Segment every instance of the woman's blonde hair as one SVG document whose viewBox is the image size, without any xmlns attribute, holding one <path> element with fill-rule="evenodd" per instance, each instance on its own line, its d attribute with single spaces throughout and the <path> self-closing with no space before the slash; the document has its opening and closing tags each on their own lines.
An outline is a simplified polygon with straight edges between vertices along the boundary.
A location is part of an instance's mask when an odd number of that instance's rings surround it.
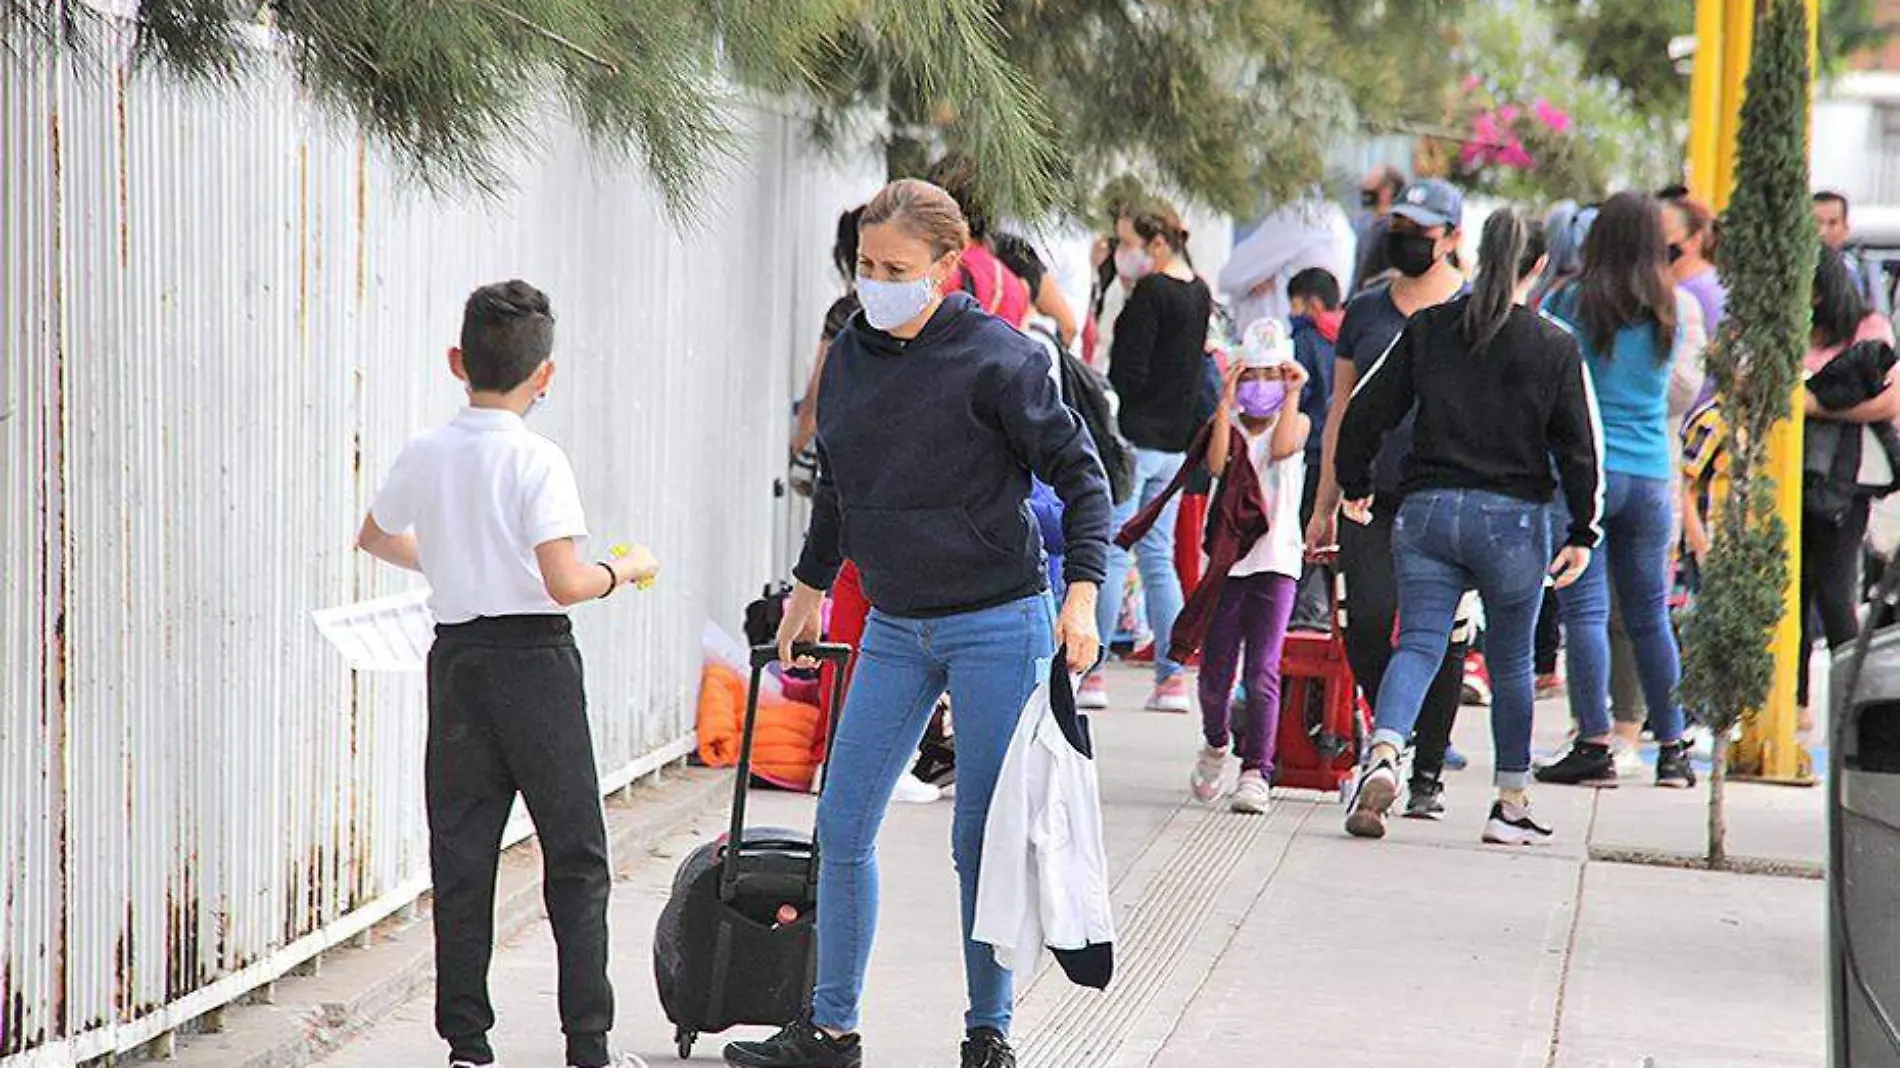
<svg viewBox="0 0 1900 1068">
<path fill-rule="evenodd" d="M 918 179 L 903 179 L 891 183 L 878 192 L 865 207 L 860 222 L 860 232 L 867 227 L 889 223 L 898 224 L 908 235 L 929 242 L 936 257 L 964 249 L 969 243 L 969 227 L 964 215 L 952 195 L 938 186 Z"/>
</svg>

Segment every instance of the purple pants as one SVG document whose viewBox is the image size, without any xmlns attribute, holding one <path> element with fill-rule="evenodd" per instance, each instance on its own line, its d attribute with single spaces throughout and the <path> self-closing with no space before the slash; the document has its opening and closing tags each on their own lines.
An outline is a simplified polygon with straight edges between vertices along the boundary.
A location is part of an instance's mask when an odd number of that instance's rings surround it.
<svg viewBox="0 0 1900 1068">
<path fill-rule="evenodd" d="M 1206 744 L 1216 749 L 1228 745 L 1235 726 L 1239 727 L 1242 770 L 1272 772 L 1279 715 L 1283 647 L 1296 596 L 1296 580 L 1276 573 L 1227 578 L 1214 619 L 1203 648 L 1199 688 Z M 1244 655 L 1246 704 L 1244 722 L 1233 724 L 1230 711 L 1237 673 Z"/>
</svg>

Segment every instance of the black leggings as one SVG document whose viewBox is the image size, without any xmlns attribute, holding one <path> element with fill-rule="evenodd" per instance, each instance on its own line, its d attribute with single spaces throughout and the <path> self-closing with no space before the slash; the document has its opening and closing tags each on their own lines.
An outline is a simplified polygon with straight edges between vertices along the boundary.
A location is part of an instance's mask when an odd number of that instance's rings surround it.
<svg viewBox="0 0 1900 1068">
<path fill-rule="evenodd" d="M 1810 512 L 1802 515 L 1800 595 L 1802 634 L 1800 662 L 1798 666 L 1797 704 L 1806 709 L 1810 704 L 1809 667 L 1817 624 L 1831 651 L 1853 641 L 1859 635 L 1859 578 L 1862 550 L 1868 525 L 1870 502 L 1861 497 L 1838 519 L 1822 518 Z"/>
<path fill-rule="evenodd" d="M 1554 675 L 1557 671 L 1561 641 L 1560 616 L 1554 587 L 1545 587 L 1535 635 L 1534 660 L 1534 671 L 1539 677 Z"/>
<path fill-rule="evenodd" d="M 1346 652 L 1360 689 L 1371 699 L 1376 698 L 1393 651 L 1394 630 L 1398 613 L 1398 588 L 1392 541 L 1397 502 L 1388 507 L 1375 506 L 1372 522 L 1364 526 L 1342 519 L 1340 526 L 1340 566 L 1346 618 L 1345 634 Z M 1436 779 L 1442 771 L 1453 725 L 1461 700 L 1466 642 L 1454 634 L 1443 662 L 1428 691 L 1414 730 L 1414 778 Z"/>
</svg>

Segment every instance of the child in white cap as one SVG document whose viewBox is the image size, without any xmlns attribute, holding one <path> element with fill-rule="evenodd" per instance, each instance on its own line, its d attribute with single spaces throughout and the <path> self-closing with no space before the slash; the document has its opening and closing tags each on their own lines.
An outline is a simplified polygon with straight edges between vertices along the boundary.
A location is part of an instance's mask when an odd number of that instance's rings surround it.
<svg viewBox="0 0 1900 1068">
<path fill-rule="evenodd" d="M 1310 420 L 1297 409 L 1308 374 L 1294 358 L 1294 345 L 1285 323 L 1267 318 L 1249 326 L 1238 358 L 1228 370 L 1224 401 L 1216 416 L 1208 454 L 1209 467 L 1219 475 L 1229 463 L 1253 463 L 1270 528 L 1229 571 L 1203 650 L 1199 689 L 1205 744 L 1192 772 L 1191 789 L 1197 799 L 1210 804 L 1222 797 L 1228 764 L 1237 748 L 1241 770 L 1231 803 L 1234 812 L 1267 813 L 1279 716 L 1281 655 L 1304 559 L 1300 511 Z M 1236 721 L 1231 697 L 1244 659 L 1245 702 Z M 1230 426 L 1237 422 L 1247 447 L 1247 456 L 1232 455 Z"/>
</svg>

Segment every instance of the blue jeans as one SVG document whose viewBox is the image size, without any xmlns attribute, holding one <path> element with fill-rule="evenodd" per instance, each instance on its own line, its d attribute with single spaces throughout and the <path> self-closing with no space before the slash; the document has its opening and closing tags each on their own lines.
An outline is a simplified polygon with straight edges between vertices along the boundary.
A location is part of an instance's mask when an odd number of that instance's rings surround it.
<svg viewBox="0 0 1900 1068">
<path fill-rule="evenodd" d="M 1159 683 L 1182 673 L 1184 667 L 1165 657 L 1171 633 L 1185 600 L 1174 562 L 1175 530 L 1180 505 L 1178 497 L 1167 505 L 1157 524 L 1134 547 L 1133 554 L 1140 573 L 1146 604 L 1146 618 L 1155 640 L 1155 677 Z M 1137 448 L 1136 492 L 1115 511 L 1114 530 L 1118 532 L 1140 511 L 1164 492 L 1184 463 L 1184 455 Z M 1111 536 L 1104 583 L 1098 603 L 1098 628 L 1105 644 L 1113 641 L 1131 554 L 1113 545 Z"/>
<path fill-rule="evenodd" d="M 1568 646 L 1569 700 L 1582 739 L 1595 739 L 1611 733 L 1611 719 L 1608 701 L 1610 670 L 1610 584 L 1614 582 L 1626 632 L 1634 652 L 1651 723 L 1660 743 L 1680 740 L 1684 718 L 1675 698 L 1681 670 L 1678 646 L 1668 618 L 1669 554 L 1672 546 L 1674 505 L 1669 481 L 1609 472 L 1605 485 L 1604 537 L 1581 579 L 1558 595 Z"/>
<path fill-rule="evenodd" d="M 1523 789 L 1530 779 L 1533 708 L 1533 654 L 1535 629 L 1551 552 L 1545 505 L 1475 490 L 1429 490 L 1408 495 L 1395 520 L 1393 543 L 1399 602 L 1399 639 L 1377 695 L 1373 742 L 1402 750 L 1412 735 L 1428 691 L 1441 668 L 1460 601 L 1467 590 L 1476 589 L 1483 599 L 1487 620 L 1486 649 L 1494 691 L 1491 716 L 1498 788 Z"/>
<path fill-rule="evenodd" d="M 828 758 L 826 786 L 819 805 L 817 833 L 821 860 L 817 921 L 817 971 L 812 1021 L 820 1026 L 849 1032 L 858 1026 L 861 993 L 876 926 L 878 899 L 876 840 L 898 778 L 910 768 L 938 697 L 949 690 L 955 711 L 958 760 L 952 847 L 960 881 L 968 1007 L 965 1025 L 1008 1032 L 1012 1014 L 1013 976 L 996 963 L 991 947 L 971 942 L 985 822 L 1001 766 L 1025 702 L 1049 673 L 1054 652 L 1054 607 L 1043 595 L 989 609 L 936 619 L 900 619 L 872 610 L 861 643 L 853 679 Z"/>
</svg>

